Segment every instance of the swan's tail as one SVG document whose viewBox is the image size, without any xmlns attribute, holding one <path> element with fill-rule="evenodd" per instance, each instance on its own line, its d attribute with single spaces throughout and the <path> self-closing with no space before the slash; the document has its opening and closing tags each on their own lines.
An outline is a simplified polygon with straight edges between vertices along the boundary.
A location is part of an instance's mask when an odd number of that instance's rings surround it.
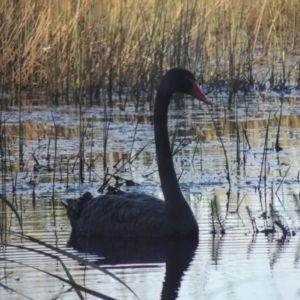
<svg viewBox="0 0 300 300">
<path fill-rule="evenodd" d="M 93 198 L 92 194 L 89 192 L 85 192 L 80 198 L 76 199 L 65 199 L 61 201 L 63 205 L 64 205 L 66 209 L 81 210 L 81 209 L 87 202 Z"/>
<path fill-rule="evenodd" d="M 68 209 L 69 206 L 71 206 L 71 203 L 75 200 L 71 199 L 65 199 L 61 201 L 65 208 Z"/>
<path fill-rule="evenodd" d="M 78 230 L 77 221 L 79 219 L 85 205 L 89 200 L 93 199 L 93 195 L 89 192 L 85 192 L 80 198 L 76 199 L 66 199 L 61 201 L 67 210 L 67 214 L 71 224 L 72 229 L 76 231 Z"/>
</svg>

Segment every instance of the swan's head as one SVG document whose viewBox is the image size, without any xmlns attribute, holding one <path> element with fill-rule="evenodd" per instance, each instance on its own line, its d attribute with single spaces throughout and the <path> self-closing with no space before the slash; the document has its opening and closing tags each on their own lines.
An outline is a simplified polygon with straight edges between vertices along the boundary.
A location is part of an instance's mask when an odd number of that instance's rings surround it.
<svg viewBox="0 0 300 300">
<path fill-rule="evenodd" d="M 198 85 L 195 78 L 193 74 L 187 70 L 179 68 L 175 68 L 170 70 L 164 75 L 166 82 L 167 86 L 171 89 L 172 93 L 181 93 L 190 95 L 199 100 L 209 105 L 213 104 L 211 100 L 207 98 Z"/>
</svg>

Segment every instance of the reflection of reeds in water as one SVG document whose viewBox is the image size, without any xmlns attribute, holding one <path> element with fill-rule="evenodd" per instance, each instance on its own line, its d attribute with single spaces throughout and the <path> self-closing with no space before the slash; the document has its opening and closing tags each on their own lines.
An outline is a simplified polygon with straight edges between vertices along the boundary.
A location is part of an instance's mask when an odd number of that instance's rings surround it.
<svg viewBox="0 0 300 300">
<path fill-rule="evenodd" d="M 212 228 L 211 233 L 215 235 L 215 234 L 219 233 L 223 235 L 224 233 L 225 235 L 225 223 L 224 219 L 222 215 L 221 208 L 219 202 L 216 197 L 210 202 L 210 216 L 211 216 L 210 220 L 210 224 L 211 228 Z"/>
<path fill-rule="evenodd" d="M 257 227 L 255 217 L 254 219 L 253 214 L 251 210 L 247 205 L 246 208 L 246 209 L 249 217 L 251 221 L 253 232 L 254 233 L 258 233 L 259 231 Z"/>
<path fill-rule="evenodd" d="M 271 203 L 269 204 L 270 208 L 270 214 L 272 223 L 272 227 L 274 227 L 274 225 L 277 225 L 279 227 L 283 234 L 282 239 L 284 239 L 288 236 L 291 236 L 291 233 L 288 225 L 283 217 L 278 215 L 275 210 L 273 205 Z"/>
<path fill-rule="evenodd" d="M 283 243 L 287 237 L 291 237 L 292 235 L 296 235 L 294 231 L 291 232 L 289 227 L 284 217 L 283 216 L 279 216 L 277 212 L 275 211 L 274 207 L 271 203 L 269 204 L 270 212 L 269 214 L 271 223 L 270 224 L 266 223 L 266 225 L 264 229 L 260 231 L 258 230 L 256 220 L 251 209 L 247 206 L 246 207 L 247 212 L 249 217 L 251 221 L 253 232 L 254 234 L 258 234 L 259 232 L 263 233 L 267 235 L 271 234 L 272 235 L 276 233 L 275 225 L 281 230 L 282 234 L 281 238 L 277 242 Z M 264 213 L 265 219 L 267 219 L 267 212 Z"/>
<path fill-rule="evenodd" d="M 63 283 L 69 284 L 75 291 L 80 299 L 84 299 L 82 292 L 95 296 L 102 299 L 111 299 L 110 297 L 90 289 L 83 285 L 77 284 L 64 262 L 64 258 L 67 258 L 77 262 L 81 265 L 101 272 L 111 277 L 123 285 L 137 297 L 133 291 L 126 283 L 110 272 L 96 264 L 75 254 L 71 253 L 67 251 L 44 242 L 31 236 L 21 233 L 14 232 L 7 229 L 7 228 L 2 221 L 0 227 L 1 245 L 7 248 L 14 248 L 20 251 L 31 252 L 50 258 L 59 263 L 64 271 L 68 279 L 60 276 L 53 272 L 49 272 L 44 269 L 37 268 L 34 263 L 27 264 L 25 265 L 44 273 L 57 279 Z M 4 196 L 0 194 L 1 202 L 3 207 L 8 206 L 17 218 L 22 230 L 22 221 L 16 209 Z M 12 244 L 7 241 L 7 235 L 22 240 L 24 244 L 36 245 L 34 247 L 30 246 L 26 246 L 19 244 Z M 17 260 L 8 257 L 4 258 L 5 262 L 24 264 Z M 8 286 L 1 284 L 8 290 L 18 293 L 18 292 Z"/>
<path fill-rule="evenodd" d="M 261 207 L 262 205 L 262 199 L 261 190 L 260 188 L 262 180 L 263 180 L 264 185 L 264 189 L 265 193 L 264 192 L 265 208 L 266 212 L 267 210 L 267 200 L 266 196 L 267 192 L 267 163 L 268 143 L 269 134 L 270 116 L 270 111 L 269 113 L 268 124 L 267 124 L 265 137 L 265 141 L 263 149 L 263 154 L 262 159 L 261 168 L 258 185 L 258 190 L 260 195 Z"/>
<path fill-rule="evenodd" d="M 280 110 L 280 114 L 278 122 L 278 126 L 276 138 L 275 144 L 275 148 L 276 152 L 278 152 L 284 149 L 280 146 L 279 142 L 280 132 L 281 125 L 282 115 L 282 104 L 281 102 Z"/>
<path fill-rule="evenodd" d="M 211 118 L 213 122 L 215 129 L 217 135 L 222 147 L 223 152 L 225 159 L 226 178 L 229 184 L 229 189 L 231 188 L 231 184 L 230 173 L 229 163 L 226 149 L 225 148 L 219 129 L 219 127 L 217 127 L 216 123 L 212 114 L 211 110 L 208 112 L 210 112 Z"/>
</svg>

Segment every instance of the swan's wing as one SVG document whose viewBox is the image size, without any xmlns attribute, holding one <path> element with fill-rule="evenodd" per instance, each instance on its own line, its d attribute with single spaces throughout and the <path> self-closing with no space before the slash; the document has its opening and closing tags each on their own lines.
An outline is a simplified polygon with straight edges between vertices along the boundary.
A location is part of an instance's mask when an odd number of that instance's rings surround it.
<svg viewBox="0 0 300 300">
<path fill-rule="evenodd" d="M 85 235 L 112 236 L 145 237 L 158 236 L 159 231 L 163 236 L 165 229 L 165 205 L 164 201 L 155 198 L 147 195 L 135 194 L 131 193 L 122 195 L 105 195 L 86 200 L 89 197 L 82 197 L 85 204 L 81 205 L 82 200 L 68 207 L 68 215 L 74 219 L 71 222 L 73 229 L 78 230 Z"/>
</svg>

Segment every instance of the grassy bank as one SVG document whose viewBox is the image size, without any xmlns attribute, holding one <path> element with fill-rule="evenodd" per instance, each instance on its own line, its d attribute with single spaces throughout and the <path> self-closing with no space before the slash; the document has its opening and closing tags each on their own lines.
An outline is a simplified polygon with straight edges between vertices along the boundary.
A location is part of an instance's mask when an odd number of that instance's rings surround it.
<svg viewBox="0 0 300 300">
<path fill-rule="evenodd" d="M 196 72 L 200 81 L 218 83 L 220 79 L 235 80 L 231 84 L 232 89 L 240 82 L 250 85 L 266 76 L 274 84 L 288 80 L 291 75 L 300 81 L 298 72 L 293 63 L 287 67 L 288 56 L 300 54 L 299 38 L 300 20 L 296 15 L 300 10 L 300 2 L 296 0 L 251 0 L 163 1 L 152 0 L 148 1 L 121 0 L 111 1 L 106 0 L 58 1 L 17 1 L 3 0 L 0 4 L 0 82 L 2 98 L 7 94 L 16 94 L 24 90 L 31 92 L 35 90 L 43 91 L 55 103 L 68 102 L 72 98 L 84 93 L 98 101 L 102 98 L 124 95 L 124 91 L 138 102 L 144 88 L 148 89 L 147 97 L 152 100 L 157 80 L 167 68 L 178 66 L 182 66 Z M 260 64 L 264 64 L 264 72 L 258 72 Z"/>
</svg>

